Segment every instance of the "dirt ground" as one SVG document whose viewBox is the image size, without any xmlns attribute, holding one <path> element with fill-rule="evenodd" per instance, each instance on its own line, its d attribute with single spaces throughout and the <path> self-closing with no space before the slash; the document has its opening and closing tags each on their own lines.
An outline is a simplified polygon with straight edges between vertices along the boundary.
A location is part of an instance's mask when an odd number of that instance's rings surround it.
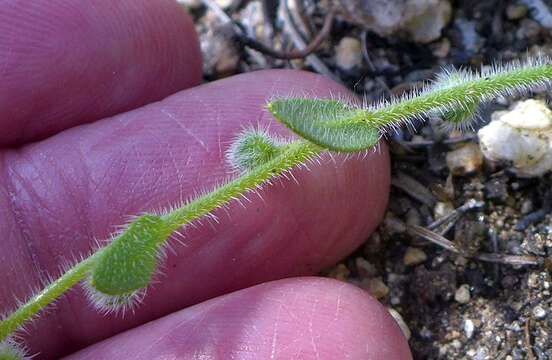
<svg viewBox="0 0 552 360">
<path fill-rule="evenodd" d="M 552 278 L 552 178 L 550 174 L 537 178 L 519 178 L 511 170 L 509 164 L 492 163 L 481 158 L 476 130 L 489 121 L 492 111 L 507 108 L 515 100 L 504 98 L 488 106 L 475 129 L 462 133 L 442 131 L 437 118 L 415 126 L 415 132 L 405 129 L 389 136 L 393 165 L 393 185 L 386 220 L 362 247 L 324 274 L 362 287 L 378 298 L 402 324 L 416 359 L 552 359 Z M 182 0 L 183 5 L 194 15 L 206 60 L 203 72 L 207 81 L 262 68 L 298 68 L 318 72 L 341 82 L 368 100 L 387 98 L 418 87 L 445 66 L 476 68 L 494 61 L 507 61 L 538 52 L 552 55 L 552 1 L 463 1 L 427 0 L 435 3 L 446 2 L 443 16 L 431 16 L 424 23 L 383 30 L 372 24 L 369 15 L 363 18 L 362 0 L 340 0 L 334 3 L 305 0 L 290 0 L 286 3 L 237 0 Z M 307 57 L 300 56 L 296 59 L 276 59 L 267 51 L 274 50 L 284 57 L 313 40 L 320 31 L 326 19 L 333 25 L 317 51 Z M 419 28 L 412 30 L 412 26 L 424 27 L 434 20 L 438 35 L 431 39 Z M 260 52 L 242 44 L 252 37 L 269 49 Z M 527 97 L 549 100 L 550 95 L 542 90 Z M 461 251 L 446 249 L 449 240 Z M 337 15 L 328 18 L 332 5 Z M 460 158 L 455 162 L 449 159 L 455 156 Z"/>
</svg>

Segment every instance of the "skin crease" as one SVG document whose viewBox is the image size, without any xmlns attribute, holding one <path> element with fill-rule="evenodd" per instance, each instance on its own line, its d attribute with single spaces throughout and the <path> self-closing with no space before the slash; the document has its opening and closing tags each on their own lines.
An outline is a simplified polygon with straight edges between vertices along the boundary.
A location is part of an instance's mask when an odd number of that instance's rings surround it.
<svg viewBox="0 0 552 360">
<path fill-rule="evenodd" d="M 88 61 L 87 73 L 99 75 L 82 78 L 85 86 L 55 86 L 50 84 L 72 84 L 73 74 L 51 66 L 45 54 L 35 56 L 36 75 L 0 83 L 0 124 L 12 134 L 3 140 L 5 144 L 27 145 L 0 151 L 0 231 L 4 236 L 0 250 L 0 313 L 10 312 L 15 306 L 14 296 L 25 300 L 51 276 L 59 276 L 59 267 L 90 251 L 96 239 L 104 239 L 133 214 L 160 209 L 190 197 L 201 189 L 209 189 L 231 175 L 223 153 L 242 126 L 261 124 L 275 134 L 291 135 L 262 110 L 267 100 L 275 94 L 303 93 L 323 97 L 332 93 L 350 96 L 346 89 L 317 75 L 290 71 L 265 71 L 242 75 L 179 92 L 158 103 L 151 101 L 197 83 L 201 72 L 198 48 L 189 18 L 171 1 L 147 2 L 94 2 L 94 11 L 70 5 L 69 1 L 38 1 L 26 6 L 24 2 L 10 1 L 0 4 L 0 19 L 11 23 L 12 36 L 0 35 L 0 58 L 11 59 L 10 44 L 16 44 L 10 36 L 32 37 L 36 14 L 47 7 L 51 12 L 104 13 L 84 35 L 73 32 L 91 44 L 105 38 L 105 31 L 114 31 L 110 39 L 125 45 L 134 38 L 144 38 L 138 53 L 105 60 L 106 54 L 91 46 L 81 48 L 71 61 Z M 298 182 L 283 180 L 261 191 L 262 199 L 253 194 L 245 207 L 233 202 L 226 211 L 217 211 L 220 221 L 186 229 L 164 265 L 163 272 L 143 303 L 131 317 L 103 316 L 90 307 L 79 286 L 27 327 L 25 339 L 32 353 L 39 352 L 39 359 L 56 358 L 136 326 L 206 300 L 224 309 L 228 301 L 217 296 L 270 280 L 299 275 L 313 274 L 337 261 L 361 244 L 380 221 L 386 205 L 389 183 L 389 158 L 383 144 L 379 152 L 347 160 L 322 158 L 321 165 L 310 165 L 311 171 L 293 170 Z M 344 308 L 357 312 L 358 305 L 364 310 L 332 323 L 332 333 L 342 332 L 367 342 L 361 345 L 355 340 L 347 345 L 352 354 L 364 354 L 380 342 L 392 349 L 388 358 L 409 358 L 408 346 L 391 318 L 365 294 L 358 290 Z M 290 293 L 307 300 L 327 293 L 326 306 L 334 306 L 344 285 L 327 280 L 293 279 L 249 289 L 233 295 L 255 308 L 255 298 L 270 299 L 278 293 L 297 315 L 305 309 L 289 300 Z M 200 313 L 215 322 L 228 323 L 225 312 L 206 312 L 209 306 L 202 305 L 170 315 L 174 322 Z M 216 347 L 221 359 L 240 342 L 225 347 L 223 340 L 212 334 L 198 334 L 197 339 Z M 118 60 L 134 72 L 111 80 L 102 71 Z M 280 318 L 268 299 L 258 319 L 268 327 L 272 320 Z M 157 332 L 137 329 L 141 335 L 123 334 L 124 344 L 113 343 L 122 352 L 146 332 L 154 338 Z M 159 78 L 179 80 L 152 83 L 149 70 L 157 56 L 164 65 L 156 70 Z M 281 329 L 291 337 L 302 336 L 303 329 L 290 322 Z M 164 318 L 157 328 L 155 321 L 148 324 L 166 335 L 172 325 Z M 5 74 L 18 74 L 18 68 L 12 60 L 6 62 Z M 327 358 L 325 352 L 306 352 L 299 358 Z M 44 29 L 68 26 L 62 16 Z M 108 118 L 101 117 L 131 108 L 138 109 Z M 43 51 L 41 47 L 30 47 L 28 56 Z M 328 349 L 327 340 L 320 339 L 317 348 Z M 13 94 L 13 102 L 1 103 L 7 93 Z M 224 331 L 236 331 L 240 324 L 235 322 Z M 90 96 L 89 89 L 104 89 L 96 96 Z M 113 27 L 128 20 L 135 26 Z M 61 55 L 65 49 L 60 45 L 52 50 Z M 359 331 L 355 322 L 370 324 Z M 184 355 L 189 349 L 181 344 L 178 351 Z M 163 16 L 164 22 L 154 21 L 148 17 Z M 253 331 L 250 323 L 244 323 L 244 331 Z M 152 25 L 146 30 L 139 26 L 142 22 Z M 29 141 L 51 135 L 38 143 Z M 109 351 L 109 345 L 102 345 L 101 352 Z M 121 89 L 130 89 L 128 94 L 121 95 Z M 325 315 L 316 313 L 312 321 Z M 50 33 L 59 37 L 64 31 Z M 138 84 L 147 84 L 146 91 Z"/>
</svg>

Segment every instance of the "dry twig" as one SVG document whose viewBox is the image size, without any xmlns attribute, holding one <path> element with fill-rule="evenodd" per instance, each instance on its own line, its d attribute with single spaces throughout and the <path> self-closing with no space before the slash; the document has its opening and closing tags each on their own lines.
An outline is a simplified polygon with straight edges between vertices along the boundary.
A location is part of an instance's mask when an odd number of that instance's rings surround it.
<svg viewBox="0 0 552 360">
<path fill-rule="evenodd" d="M 326 16 L 324 20 L 324 23 L 322 28 L 315 38 L 307 45 L 301 49 L 292 50 L 288 52 L 275 50 L 246 35 L 242 31 L 238 36 L 239 41 L 245 45 L 264 54 L 275 58 L 287 60 L 298 59 L 306 57 L 316 51 L 329 34 L 335 17 L 336 11 L 332 8 Z"/>
<path fill-rule="evenodd" d="M 496 253 L 480 253 L 471 255 L 466 253 L 455 245 L 455 244 L 441 235 L 421 226 L 411 225 L 406 225 L 406 232 L 412 235 L 421 237 L 450 251 L 463 256 L 464 257 L 487 262 L 514 265 L 538 265 L 542 262 L 537 257 L 529 255 L 512 255 Z"/>
</svg>

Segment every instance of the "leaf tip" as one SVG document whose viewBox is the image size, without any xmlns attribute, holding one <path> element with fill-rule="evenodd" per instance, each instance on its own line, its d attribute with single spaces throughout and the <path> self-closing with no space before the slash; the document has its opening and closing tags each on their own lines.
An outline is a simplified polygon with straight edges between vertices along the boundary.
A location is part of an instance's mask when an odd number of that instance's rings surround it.
<svg viewBox="0 0 552 360">
<path fill-rule="evenodd" d="M 226 154 L 227 160 L 234 169 L 241 173 L 246 173 L 263 164 L 275 158 L 281 151 L 283 143 L 282 141 L 270 137 L 266 131 L 254 129 L 248 129 L 241 133 L 232 144 Z"/>
</svg>

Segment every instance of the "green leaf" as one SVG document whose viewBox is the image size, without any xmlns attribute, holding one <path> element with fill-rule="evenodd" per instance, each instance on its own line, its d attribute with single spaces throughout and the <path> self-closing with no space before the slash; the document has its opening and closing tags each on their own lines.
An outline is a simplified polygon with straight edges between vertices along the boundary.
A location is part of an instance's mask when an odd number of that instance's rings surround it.
<svg viewBox="0 0 552 360">
<path fill-rule="evenodd" d="M 293 99 L 284 99 L 272 101 L 268 105 L 268 109 L 276 119 L 301 136 L 317 145 L 334 151 L 349 152 L 359 151 L 373 147 L 379 141 L 380 135 L 379 131 L 365 121 L 367 115 L 366 111 L 350 107 L 340 101 L 332 100 L 302 99 L 297 98 Z"/>
<path fill-rule="evenodd" d="M 241 133 L 231 146 L 227 154 L 227 159 L 234 168 L 244 174 L 256 168 L 257 167 L 270 161 L 280 154 L 282 150 L 282 144 L 279 144 L 278 141 L 272 138 L 264 131 L 250 129 Z"/>
<path fill-rule="evenodd" d="M 140 217 L 128 226 L 125 232 L 116 237 L 110 245 L 103 249 L 91 273 L 90 285 L 95 290 L 106 295 L 125 295 L 146 287 L 150 282 L 157 267 L 158 259 L 162 252 L 161 246 L 169 234 L 164 222 L 160 217 L 148 214 Z"/>
</svg>

